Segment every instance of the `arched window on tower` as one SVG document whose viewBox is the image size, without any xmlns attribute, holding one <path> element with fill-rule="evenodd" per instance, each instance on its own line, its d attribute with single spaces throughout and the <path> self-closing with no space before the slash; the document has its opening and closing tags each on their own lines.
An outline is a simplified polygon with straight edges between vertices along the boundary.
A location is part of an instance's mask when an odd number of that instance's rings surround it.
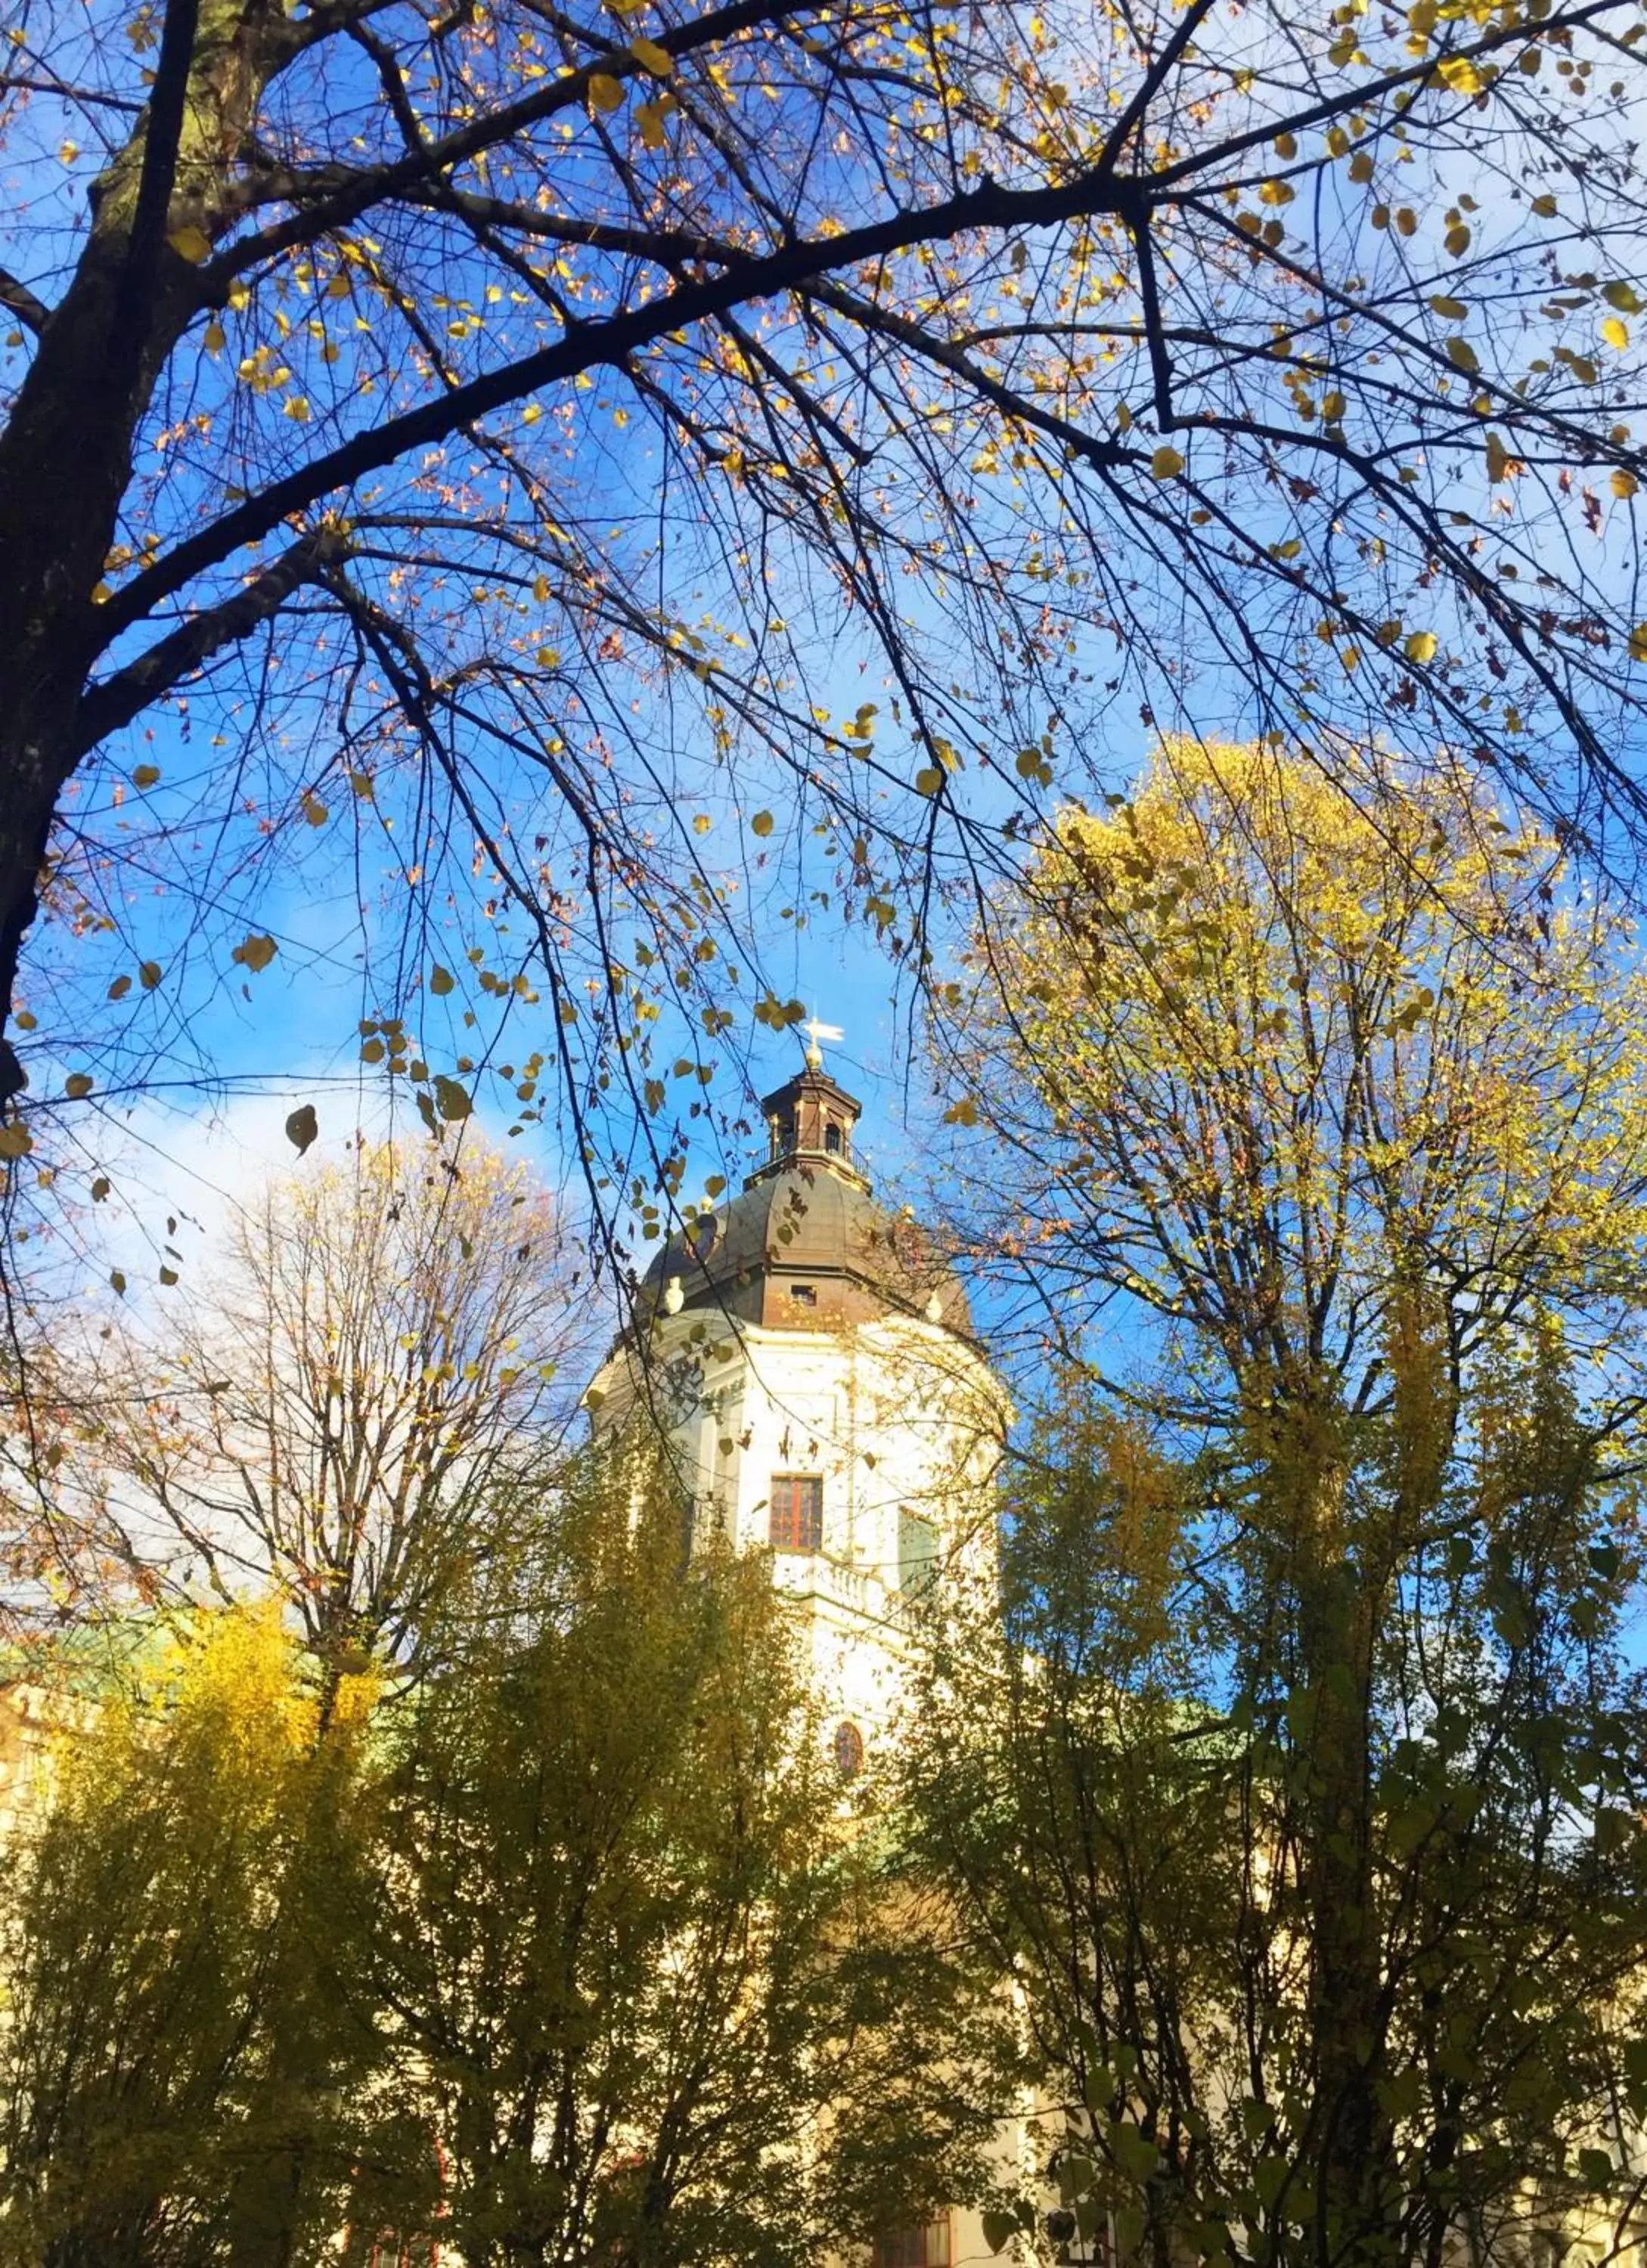
<svg viewBox="0 0 1647 2268">
<path fill-rule="evenodd" d="M 837 1726 L 833 1737 L 834 1761 L 838 1773 L 844 1779 L 853 1778 L 862 1768 L 864 1758 L 864 1741 L 860 1728 L 849 1720 L 844 1720 Z"/>
<path fill-rule="evenodd" d="M 826 1127 L 824 1140 L 826 1154 L 839 1156 L 843 1150 L 842 1132 L 838 1124 L 831 1123 Z"/>
</svg>

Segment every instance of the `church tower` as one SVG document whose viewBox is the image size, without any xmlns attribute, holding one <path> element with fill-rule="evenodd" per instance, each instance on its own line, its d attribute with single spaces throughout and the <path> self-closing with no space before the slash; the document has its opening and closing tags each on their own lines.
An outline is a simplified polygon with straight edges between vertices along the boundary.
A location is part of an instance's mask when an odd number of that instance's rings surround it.
<svg viewBox="0 0 1647 2268">
<path fill-rule="evenodd" d="M 764 1100 L 769 1154 L 730 1201 L 698 1215 L 651 1263 L 634 1322 L 587 1396 L 597 1432 L 621 1425 L 646 1403 L 668 1433 L 692 1498 L 695 1535 L 725 1532 L 739 1549 L 771 1551 L 774 1581 L 798 1606 L 815 1684 L 826 1707 L 838 1768 L 849 1775 L 892 1723 L 920 1621 L 950 1580 L 988 1571 L 993 1548 L 988 1485 L 1005 1425 L 1005 1395 L 973 1341 L 965 1293 L 908 1211 L 894 1217 L 878 1204 L 854 1146 L 861 1105 L 826 1073 L 815 1041 L 803 1070 Z"/>
</svg>

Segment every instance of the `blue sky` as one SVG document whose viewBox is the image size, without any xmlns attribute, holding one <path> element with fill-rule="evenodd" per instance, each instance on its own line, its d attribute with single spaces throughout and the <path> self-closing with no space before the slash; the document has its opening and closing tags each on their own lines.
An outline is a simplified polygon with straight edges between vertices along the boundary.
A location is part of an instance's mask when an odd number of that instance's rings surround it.
<svg viewBox="0 0 1647 2268">
<path fill-rule="evenodd" d="M 477 998 L 467 973 L 476 943 L 506 963 L 522 940 L 483 913 L 484 875 L 466 899 L 461 843 L 437 886 L 414 899 L 395 872 L 411 826 L 387 781 L 373 803 L 351 804 L 334 709 L 292 686 L 265 741 L 247 723 L 262 659 L 248 652 L 246 684 L 151 722 L 87 768 L 77 814 L 92 814 L 103 854 L 141 846 L 132 865 L 100 863 L 94 880 L 114 931 L 48 934 L 32 957 L 42 1027 L 55 1041 L 33 1064 L 36 1097 L 85 1071 L 98 1089 L 41 1126 L 41 1156 L 54 1162 L 79 1288 L 102 1286 L 113 1264 L 152 1292 L 166 1241 L 204 1265 L 212 1232 L 166 1229 L 192 1210 L 207 1224 L 248 1174 L 290 1155 L 280 1128 L 294 1103 L 314 1101 L 327 1147 L 393 1123 L 384 1075 L 359 1063 L 360 1020 L 414 1003 L 431 1063 L 519 1062 L 555 1038 L 543 1005 L 514 1005 L 499 1027 L 496 993 Z M 656 710 L 640 719 L 689 781 L 673 799 L 636 774 L 631 782 L 674 857 L 692 850 L 696 813 L 714 821 L 703 850 L 728 884 L 772 986 L 847 1028 L 837 1066 L 867 1102 L 866 1145 L 883 1186 L 920 1203 L 925 1176 L 942 1170 L 920 1064 L 909 1050 L 913 992 L 875 948 L 873 924 L 808 904 L 839 859 L 809 838 L 805 796 L 758 760 L 743 782 L 719 777 L 703 724 L 671 690 L 652 690 Z M 1070 732 L 1079 744 L 1045 799 L 1121 785 L 1144 752 L 1139 693 L 1148 680 L 1161 722 L 1237 732 L 1251 720 L 1249 689 L 1221 665 L 1214 630 L 1147 592 L 1158 637 L 1119 655 L 1110 631 L 1080 633 Z M 657 432 L 602 380 L 566 401 L 563 472 L 617 550 L 646 566 L 659 596 L 690 620 L 717 598 L 713 545 L 663 479 Z M 774 588 L 817 665 L 809 692 L 841 715 L 874 700 L 887 817 L 905 827 L 920 813 L 907 789 L 914 758 L 883 673 L 809 568 Z M 798 1042 L 748 1026 L 747 1089 L 733 1048 L 720 1049 L 708 1114 L 694 1120 L 687 1198 L 711 1172 L 734 1179 L 759 1142 L 743 1104 L 791 1068 Z M 97 151 L 63 159 L 59 138 L 74 122 L 43 102 L 10 154 L 7 187 L 54 256 L 72 257 L 79 202 Z M 365 396 L 366 349 L 325 372 L 298 325 L 291 351 L 318 432 L 377 416 L 394 387 Z M 1444 277 L 1438 215 L 1425 211 L 1412 241 L 1344 242 L 1362 208 L 1348 195 L 1327 217 L 1338 256 Z M 210 410 L 236 398 L 232 374 L 267 310 L 256 304 L 224 349 L 194 345 L 179 357 L 175 398 Z M 161 453 L 154 435 L 143 465 L 181 525 L 223 475 L 221 461 Z M 1013 557 L 1059 530 L 1031 524 L 1002 480 L 979 475 L 979 540 Z M 562 1123 L 550 1109 L 516 1137 L 576 1211 L 582 1203 Z M 1012 721 L 1000 722 L 1001 774 L 966 771 L 967 806 L 987 822 L 1014 799 Z M 466 365 L 507 350 L 536 317 L 503 306 L 453 353 Z M 1049 259 L 1053 241 L 1028 239 L 999 257 L 979 296 L 1008 298 Z M 489 770 L 500 814 L 528 832 L 543 801 L 542 784 Z M 923 504 L 908 460 L 890 449 L 874 472 L 894 507 L 919 518 Z M 488 1071 L 474 1080 L 480 1125 L 506 1142 L 506 1081 Z M 1488 484 L 1475 454 L 1451 475 L 1453 500 L 1484 517 Z M 301 434 L 261 394 L 240 405 L 248 421 L 267 412 L 270 449 L 297 448 Z M 1634 571 L 1633 538 L 1609 504 L 1605 527 L 1623 578 Z M 278 949 L 260 974 L 230 961 L 239 941 L 268 937 Z M 225 820 L 222 782 L 233 772 L 258 811 Z M 942 650 L 935 609 L 911 596 L 912 627 Z M 1324 505 L 1295 505 L 1275 487 L 1275 534 Z M 749 572 L 734 598 L 759 617 L 767 592 Z M 693 1053 L 665 1011 L 662 1058 Z M 1144 374 L 1127 372 L 1116 384 L 1147 415 Z M 311 831 L 298 789 L 308 781 L 326 814 Z M 1296 626 L 1278 613 L 1262 627 L 1280 651 Z M 437 966 L 461 981 L 437 1003 L 427 983 Z M 957 939 L 962 916 L 934 924 L 940 953 Z M 355 303 L 304 300 L 339 322 Z M 446 280 L 458 292 L 480 284 L 461 263 Z M 105 1172 L 114 1186 L 101 1207 L 87 1195 Z M 759 843 L 749 828 L 765 806 L 773 824 Z M 1086 600 L 1061 585 L 1057 603 L 1077 614 Z M 580 934 L 572 956 L 587 963 L 599 948 Z M 670 1080 L 668 1116 L 692 1086 Z"/>
</svg>

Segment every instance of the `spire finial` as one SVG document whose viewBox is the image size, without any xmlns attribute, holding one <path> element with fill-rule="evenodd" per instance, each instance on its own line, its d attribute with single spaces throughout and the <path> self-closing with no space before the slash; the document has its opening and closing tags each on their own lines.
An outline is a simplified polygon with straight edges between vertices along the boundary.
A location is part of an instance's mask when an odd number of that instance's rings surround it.
<svg viewBox="0 0 1647 2268">
<path fill-rule="evenodd" d="M 805 1060 L 809 1070 L 816 1073 L 822 1071 L 824 1060 L 821 1042 L 827 1041 L 837 1044 L 845 1039 L 844 1028 L 820 1021 L 815 1013 L 804 1027 L 809 1035 L 809 1043 L 805 1051 Z"/>
</svg>

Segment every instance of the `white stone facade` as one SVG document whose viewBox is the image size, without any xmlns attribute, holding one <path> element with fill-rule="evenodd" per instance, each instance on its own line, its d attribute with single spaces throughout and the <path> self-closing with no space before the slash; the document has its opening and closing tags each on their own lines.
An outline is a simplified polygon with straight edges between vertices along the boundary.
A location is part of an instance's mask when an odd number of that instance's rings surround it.
<svg viewBox="0 0 1647 2268">
<path fill-rule="evenodd" d="M 923 1614 L 941 1610 L 947 1574 L 991 1577 L 995 1552 L 992 1484 L 1010 1412 L 1001 1384 L 969 1341 L 945 1324 L 897 1312 L 817 1330 L 767 1327 L 703 1309 L 656 1315 L 645 1359 L 621 1345 L 595 1379 L 587 1396 L 597 1436 L 650 1419 L 665 1432 L 691 1498 L 694 1539 L 724 1533 L 741 1551 L 770 1551 L 774 1582 L 796 1607 L 804 1657 L 838 1761 L 851 1768 L 853 1735 L 870 1762 L 878 1744 L 896 1739 Z M 882 2246 L 825 2268 L 889 2268 L 913 2250 L 945 2268 L 1000 2268 L 976 2211 L 957 2206 L 928 2228 L 902 2231 L 883 2260 Z M 773 1483 L 789 1478 L 819 1483 L 816 1550 L 773 1549 Z M 1019 2118 L 1002 2124 L 999 2150 L 1015 2166 L 1024 2157 L 1030 2122 Z"/>
<path fill-rule="evenodd" d="M 802 1656 L 838 1767 L 848 1774 L 896 1742 L 925 1625 L 942 1610 L 948 1581 L 993 1583 L 996 1555 L 993 1481 L 1011 1413 L 1003 1389 L 972 1340 L 964 1290 L 911 1216 L 883 1211 L 853 1156 L 859 1104 L 829 1078 L 814 1049 L 803 1073 L 764 1100 L 772 1154 L 722 1209 L 684 1225 L 652 1263 L 630 1328 L 586 1396 L 597 1438 L 651 1424 L 668 1442 L 690 1498 L 693 1544 L 724 1535 L 740 1552 L 768 1553 L 774 1583 L 794 1605 Z M 846 2268 L 979 2268 L 994 2259 L 976 2212 L 957 2207 L 927 2228 L 894 2231 Z M 1016 2168 L 1027 2146 L 1027 2121 L 1004 2123 L 999 2147 Z"/>
<path fill-rule="evenodd" d="M 913 1631 L 924 1606 L 941 1599 L 946 1570 L 985 1571 L 993 1553 L 989 1483 L 1000 1452 L 1007 1410 L 1000 1386 L 976 1351 L 945 1326 L 897 1314 L 817 1331 L 764 1327 L 698 1311 L 659 1317 L 646 1364 L 621 1348 L 597 1378 L 588 1397 L 598 1432 L 643 1417 L 646 1402 L 671 1444 L 692 1499 L 695 1533 L 726 1533 L 739 1550 L 772 1550 L 774 1581 L 798 1605 L 806 1659 L 829 1722 L 856 1726 L 867 1744 L 885 1737 L 902 1698 Z M 817 1548 L 787 1548 L 781 1513 L 774 1537 L 773 1482 L 817 1483 Z"/>
</svg>

